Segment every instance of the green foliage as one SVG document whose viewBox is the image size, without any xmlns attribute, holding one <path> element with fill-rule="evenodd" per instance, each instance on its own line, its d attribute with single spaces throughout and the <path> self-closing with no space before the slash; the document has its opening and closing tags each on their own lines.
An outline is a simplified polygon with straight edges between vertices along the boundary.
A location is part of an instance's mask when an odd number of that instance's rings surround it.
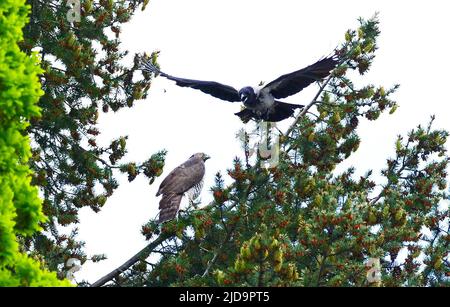
<svg viewBox="0 0 450 307">
<path fill-rule="evenodd" d="M 228 269 L 224 272 L 218 269 L 214 273 L 218 285 L 228 285 L 237 283 L 247 286 L 255 285 L 260 286 L 288 286 L 301 285 L 301 281 L 294 261 L 286 261 L 293 251 L 293 247 L 289 239 L 281 235 L 278 229 L 269 231 L 263 223 L 261 226 L 261 233 L 257 232 L 250 240 L 243 242 L 234 264 L 234 268 Z"/>
<path fill-rule="evenodd" d="M 0 2 L 0 286 L 67 286 L 71 284 L 67 281 L 60 281 L 56 278 L 56 274 L 41 268 L 41 263 L 29 257 L 19 249 L 18 236 L 29 236 L 36 232 L 41 230 L 39 224 L 46 221 L 38 194 L 37 188 L 31 185 L 31 172 L 28 165 L 28 160 L 31 155 L 29 137 L 24 133 L 31 117 L 40 115 L 37 101 L 42 94 L 38 77 L 41 72 L 36 55 L 28 56 L 19 49 L 17 43 L 22 40 L 22 29 L 27 21 L 29 7 L 25 5 L 25 0 L 7 0 Z"/>
<path fill-rule="evenodd" d="M 352 167 L 338 175 L 334 168 L 357 151 L 360 141 L 357 131 L 360 120 L 376 121 L 382 113 L 393 113 L 398 106 L 392 98 L 398 86 L 388 87 L 370 84 L 358 88 L 352 81 L 353 76 L 364 75 L 371 66 L 377 48 L 378 19 L 361 20 L 358 30 L 349 30 L 345 35 L 345 41 L 336 51 L 342 62 L 320 88 L 317 99 L 286 133 L 280 136 L 280 160 L 278 166 L 268 169 L 261 168 L 259 156 L 253 166 L 236 158 L 228 174 L 234 181 L 227 187 L 219 173 L 211 190 L 215 201 L 201 209 L 191 206 L 176 219 L 160 226 L 151 221 L 143 227 L 142 232 L 150 241 L 154 236 L 168 238 L 153 251 L 162 256 L 139 270 L 132 268 L 116 278 L 116 283 L 123 286 L 213 286 L 416 286 L 449 285 L 449 214 L 446 176 L 449 159 L 445 147 L 448 132 L 432 129 L 432 124 L 412 130 L 406 139 L 400 137 L 396 143 L 396 155 L 388 159 L 386 167 L 376 179 L 369 170 L 364 176 L 356 177 Z M 381 281 L 374 281 L 367 278 L 369 258 L 379 259 L 381 263 Z M 404 261 L 397 257 L 401 252 L 406 257 Z"/>
<path fill-rule="evenodd" d="M 129 67 L 123 64 L 128 52 L 121 48 L 121 26 L 129 20 L 137 9 L 148 2 L 144 0 L 118 1 L 81 1 L 81 21 L 72 23 L 67 20 L 68 7 L 65 0 L 34 0 L 29 2 L 32 8 L 30 22 L 24 31 L 24 39 L 20 45 L 23 51 L 30 54 L 34 47 L 41 52 L 43 72 L 41 82 L 44 93 L 39 102 L 42 117 L 32 117 L 28 130 L 33 141 L 32 156 L 29 163 L 34 171 L 32 182 L 40 188 L 44 197 L 43 208 L 49 219 L 43 226 L 46 231 L 24 241 L 24 248 L 44 258 L 51 269 L 60 271 L 59 276 L 65 276 L 65 262 L 70 258 L 77 258 L 83 263 L 89 259 L 103 259 L 96 256 L 88 257 L 84 252 L 84 243 L 77 240 L 77 228 L 69 235 L 63 235 L 57 230 L 62 226 L 72 227 L 78 223 L 78 213 L 81 208 L 88 207 L 98 213 L 118 187 L 118 175 L 126 173 L 130 182 L 142 173 L 151 182 L 162 173 L 165 152 L 156 153 L 144 162 L 123 161 L 127 151 L 127 137 L 118 135 L 110 144 L 102 146 L 97 143 L 97 137 L 101 132 L 96 125 L 102 112 L 118 111 L 125 107 L 132 107 L 137 100 L 146 98 L 150 83 L 150 76 L 143 77 L 139 70 L 139 55 L 135 56 Z M 152 56 L 156 61 L 156 53 Z"/>
</svg>

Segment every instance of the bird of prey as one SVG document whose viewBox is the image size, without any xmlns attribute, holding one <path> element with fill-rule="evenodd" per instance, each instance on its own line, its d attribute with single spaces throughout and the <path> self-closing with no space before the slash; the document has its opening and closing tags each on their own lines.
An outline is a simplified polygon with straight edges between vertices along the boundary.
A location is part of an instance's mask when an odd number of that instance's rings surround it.
<svg viewBox="0 0 450 307">
<path fill-rule="evenodd" d="M 175 218 L 180 206 L 181 199 L 186 192 L 194 199 L 198 197 L 203 185 L 203 179 L 205 172 L 205 166 L 204 162 L 210 158 L 209 156 L 203 153 L 197 153 L 193 155 L 185 162 L 171 171 L 167 177 L 162 182 L 156 195 L 157 196 L 162 195 L 159 205 L 160 210 L 158 224 Z"/>
<path fill-rule="evenodd" d="M 261 87 L 254 87 L 246 86 L 239 90 L 227 85 L 222 84 L 214 81 L 204 81 L 174 77 L 163 72 L 149 61 L 144 61 L 140 70 L 160 75 L 170 80 L 175 81 L 178 86 L 184 87 L 188 87 L 199 90 L 222 100 L 233 102 L 242 102 L 245 108 L 241 111 L 235 114 L 245 123 L 252 119 L 273 122 L 277 122 L 285 119 L 293 115 L 295 109 L 304 107 L 303 105 L 299 105 L 282 102 L 276 99 L 282 99 L 295 94 L 299 92 L 314 82 L 319 81 L 328 76 L 338 63 L 336 56 L 333 56 L 324 58 L 309 66 L 291 73 L 285 74 Z"/>
</svg>

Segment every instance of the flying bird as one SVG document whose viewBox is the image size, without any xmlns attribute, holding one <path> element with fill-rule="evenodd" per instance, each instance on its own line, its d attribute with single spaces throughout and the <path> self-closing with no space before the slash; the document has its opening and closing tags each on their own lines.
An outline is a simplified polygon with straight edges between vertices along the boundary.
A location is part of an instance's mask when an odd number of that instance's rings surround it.
<svg viewBox="0 0 450 307">
<path fill-rule="evenodd" d="M 287 118 L 293 115 L 295 109 L 305 107 L 302 105 L 292 104 L 279 101 L 278 99 L 282 99 L 295 94 L 299 92 L 314 82 L 319 81 L 328 76 L 338 63 L 336 56 L 332 56 L 320 60 L 309 66 L 291 73 L 286 74 L 264 85 L 257 87 L 246 86 L 239 90 L 239 91 L 233 87 L 213 81 L 204 81 L 174 77 L 163 72 L 149 61 L 142 62 L 141 70 L 160 75 L 170 80 L 175 81 L 178 86 L 196 89 L 219 99 L 232 102 L 243 102 L 244 109 L 236 114 L 245 123 L 252 119 L 273 122 L 278 122 Z"/>
<path fill-rule="evenodd" d="M 167 177 L 163 180 L 156 195 L 156 196 L 163 195 L 159 203 L 159 217 L 158 224 L 175 218 L 179 209 L 181 200 L 185 193 L 191 194 L 191 199 L 194 199 L 198 197 L 203 186 L 203 179 L 205 172 L 205 163 L 203 163 L 211 157 L 203 153 L 197 153 L 193 155 L 185 162 L 171 171 Z"/>
</svg>

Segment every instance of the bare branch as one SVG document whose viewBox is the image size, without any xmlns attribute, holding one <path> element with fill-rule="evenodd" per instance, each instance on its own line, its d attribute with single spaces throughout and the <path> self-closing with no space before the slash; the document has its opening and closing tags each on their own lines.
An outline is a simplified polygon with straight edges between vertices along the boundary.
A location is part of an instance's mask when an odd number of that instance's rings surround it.
<svg viewBox="0 0 450 307">
<path fill-rule="evenodd" d="M 287 136 L 291 133 L 300 120 L 302 118 L 303 118 L 312 106 L 319 102 L 318 99 L 333 77 L 334 77 L 332 73 L 324 82 L 320 87 L 319 90 L 315 96 L 309 104 L 303 108 L 303 109 L 298 115 L 295 120 L 292 124 L 288 129 L 284 135 Z"/>
<path fill-rule="evenodd" d="M 91 287 L 98 287 L 102 286 L 116 277 L 128 269 L 137 262 L 145 259 L 153 252 L 156 247 L 166 240 L 174 236 L 174 234 L 161 233 L 158 238 L 153 241 L 132 257 L 120 266 L 109 273 L 92 284 Z"/>
</svg>

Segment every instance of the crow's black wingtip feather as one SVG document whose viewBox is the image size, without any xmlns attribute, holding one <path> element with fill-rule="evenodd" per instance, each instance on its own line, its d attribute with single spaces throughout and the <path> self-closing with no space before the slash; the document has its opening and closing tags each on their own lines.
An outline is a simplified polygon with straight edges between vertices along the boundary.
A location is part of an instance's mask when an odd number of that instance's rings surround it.
<svg viewBox="0 0 450 307">
<path fill-rule="evenodd" d="M 324 57 L 317 62 L 322 64 L 320 65 L 325 68 L 325 67 L 330 71 L 334 69 L 340 65 L 342 60 L 337 54 L 334 54 Z"/>
<path fill-rule="evenodd" d="M 141 64 L 140 69 L 143 71 L 151 73 L 156 73 L 154 74 L 160 73 L 160 70 L 149 60 L 147 61 L 143 61 Z"/>
<path fill-rule="evenodd" d="M 336 67 L 340 64 L 342 59 L 341 58 L 336 51 L 335 51 L 330 54 L 326 56 L 324 56 L 318 61 L 323 63 L 326 62 L 330 64 L 330 65 Z"/>
</svg>

